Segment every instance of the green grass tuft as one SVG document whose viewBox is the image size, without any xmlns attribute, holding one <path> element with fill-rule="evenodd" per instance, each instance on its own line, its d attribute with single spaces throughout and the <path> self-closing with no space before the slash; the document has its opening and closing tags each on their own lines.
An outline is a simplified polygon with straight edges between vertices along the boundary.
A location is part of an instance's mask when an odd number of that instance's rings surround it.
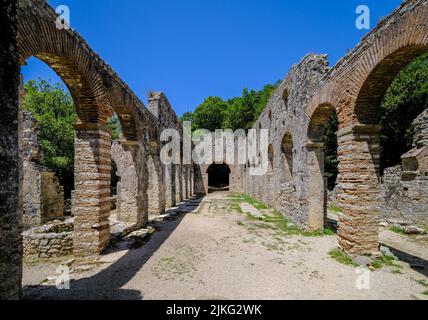
<svg viewBox="0 0 428 320">
<path fill-rule="evenodd" d="M 392 257 L 386 256 L 382 256 L 379 258 L 375 259 L 371 265 L 376 269 L 379 269 L 385 266 L 400 268 L 400 266 L 395 263 L 395 259 Z"/>
<path fill-rule="evenodd" d="M 342 211 L 339 207 L 334 204 L 332 204 L 328 207 L 328 211 L 334 212 L 337 213 L 341 213 Z"/>
<path fill-rule="evenodd" d="M 405 235 L 405 234 L 404 230 L 401 227 L 393 226 L 388 229 L 393 232 L 398 234 Z"/>
<path fill-rule="evenodd" d="M 330 236 L 335 235 L 334 230 L 327 228 L 323 230 L 311 231 L 306 230 L 302 229 L 298 226 L 290 221 L 279 212 L 277 210 L 273 210 L 274 213 L 260 217 L 256 217 L 250 214 L 251 213 L 246 213 L 247 219 L 251 221 L 256 221 L 261 223 L 254 224 L 254 227 L 259 227 L 259 228 L 275 230 L 287 235 L 297 235 L 309 237 L 313 237 Z M 242 213 L 242 209 L 240 208 L 239 204 L 244 202 L 252 205 L 259 210 L 266 209 L 269 209 L 265 204 L 254 199 L 246 195 L 232 195 L 228 198 L 234 202 L 231 207 Z"/>
<path fill-rule="evenodd" d="M 347 265 L 355 266 L 355 265 L 352 260 L 352 258 L 345 253 L 345 252 L 340 249 L 337 248 L 332 250 L 328 253 L 331 258 L 342 264 Z"/>
</svg>

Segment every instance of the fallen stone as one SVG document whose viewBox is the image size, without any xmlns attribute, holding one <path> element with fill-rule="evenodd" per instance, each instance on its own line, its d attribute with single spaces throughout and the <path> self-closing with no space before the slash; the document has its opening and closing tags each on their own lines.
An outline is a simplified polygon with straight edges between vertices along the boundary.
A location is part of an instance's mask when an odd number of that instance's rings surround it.
<svg viewBox="0 0 428 320">
<path fill-rule="evenodd" d="M 358 256 L 353 259 L 354 264 L 358 265 L 359 266 L 367 266 L 371 265 L 373 261 L 370 257 L 366 256 Z"/>
<path fill-rule="evenodd" d="M 411 235 L 417 235 L 424 234 L 425 232 L 425 230 L 416 226 L 407 226 L 403 228 L 403 230 L 406 234 Z"/>
<path fill-rule="evenodd" d="M 402 220 L 394 219 L 389 219 L 386 221 L 390 224 L 398 226 L 406 226 L 410 225 L 410 222 Z"/>
<path fill-rule="evenodd" d="M 398 260 L 398 258 L 391 252 L 389 248 L 385 246 L 381 246 L 380 249 L 381 252 L 384 256 L 394 258 L 394 260 Z"/>
</svg>

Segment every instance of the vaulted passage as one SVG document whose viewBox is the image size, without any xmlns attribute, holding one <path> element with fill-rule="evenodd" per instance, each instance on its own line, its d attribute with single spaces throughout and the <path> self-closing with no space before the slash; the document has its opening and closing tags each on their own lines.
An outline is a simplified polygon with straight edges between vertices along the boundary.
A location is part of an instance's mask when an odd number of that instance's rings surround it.
<svg viewBox="0 0 428 320">
<path fill-rule="evenodd" d="M 223 189 L 228 189 L 229 185 L 229 181 L 230 169 L 226 164 L 212 164 L 208 169 L 207 171 L 208 175 L 208 182 L 209 192 L 213 192 L 216 190 L 220 189 L 225 190 Z"/>
</svg>

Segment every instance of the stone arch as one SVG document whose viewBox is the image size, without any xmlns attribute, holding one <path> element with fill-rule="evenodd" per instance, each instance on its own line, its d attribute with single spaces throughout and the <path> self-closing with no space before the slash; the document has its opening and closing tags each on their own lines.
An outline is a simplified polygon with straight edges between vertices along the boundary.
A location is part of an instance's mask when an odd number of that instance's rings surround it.
<svg viewBox="0 0 428 320">
<path fill-rule="evenodd" d="M 25 0 L 21 0 L 18 6 L 18 27 L 17 42 L 19 53 L 19 58 L 21 65 L 25 64 L 26 60 L 33 56 L 46 63 L 57 73 L 67 86 L 74 100 L 78 117 L 78 123 L 97 123 L 105 126 L 113 111 L 118 114 L 125 138 L 129 140 L 137 140 L 137 132 L 135 120 L 142 115 L 141 109 L 143 106 L 126 85 L 120 80 L 115 72 L 95 53 L 78 33 L 72 30 L 61 30 L 56 28 L 56 20 L 57 16 L 51 7 L 42 1 L 33 2 Z"/>
<path fill-rule="evenodd" d="M 413 5 L 406 1 L 392 15 L 393 22 L 383 22 L 356 48 L 332 72 L 332 77 L 346 87 L 346 91 L 349 95 L 349 99 L 339 104 L 339 119 L 340 123 L 338 135 L 339 155 L 340 193 L 338 197 L 339 204 L 343 212 L 339 217 L 339 245 L 350 254 L 358 254 L 376 252 L 379 248 L 377 219 L 379 214 L 379 168 L 380 148 L 379 135 L 381 128 L 378 124 L 378 110 L 386 91 L 399 72 L 418 56 L 428 51 L 428 6 L 426 2 L 418 2 Z M 345 70 L 353 70 L 351 75 Z"/>
<path fill-rule="evenodd" d="M 75 140 L 75 187 L 73 211 L 75 215 L 74 240 L 74 253 L 79 256 L 96 255 L 102 252 L 108 244 L 110 238 L 109 221 L 110 205 L 111 131 L 106 125 L 114 110 L 118 114 L 124 136 L 131 141 L 137 141 L 137 134 L 134 121 L 138 103 L 130 90 L 104 62 L 92 50 L 80 35 L 72 30 L 61 30 L 56 28 L 56 15 L 52 8 L 43 1 L 29 1 L 23 0 L 18 3 L 17 19 L 18 23 L 17 38 L 17 47 L 19 54 L 19 61 L 22 66 L 28 58 L 35 57 L 44 62 L 54 70 L 67 86 L 73 99 L 78 117 L 75 127 L 76 131 Z"/>
<path fill-rule="evenodd" d="M 225 163 L 221 164 L 212 163 L 206 170 L 208 182 L 208 190 L 223 189 L 228 188 L 230 184 L 230 176 L 232 172 L 230 166 Z"/>
<path fill-rule="evenodd" d="M 283 180 L 284 182 L 291 181 L 293 177 L 293 141 L 292 136 L 290 132 L 286 132 L 283 137 L 281 143 L 281 163 L 283 163 L 283 171 L 284 169 Z"/>
<path fill-rule="evenodd" d="M 325 103 L 318 106 L 312 114 L 308 127 L 308 141 L 306 146 L 307 154 L 307 183 L 308 227 L 313 230 L 318 230 L 324 228 L 326 212 L 326 187 L 324 175 L 324 128 L 334 111 L 333 105 Z"/>
</svg>

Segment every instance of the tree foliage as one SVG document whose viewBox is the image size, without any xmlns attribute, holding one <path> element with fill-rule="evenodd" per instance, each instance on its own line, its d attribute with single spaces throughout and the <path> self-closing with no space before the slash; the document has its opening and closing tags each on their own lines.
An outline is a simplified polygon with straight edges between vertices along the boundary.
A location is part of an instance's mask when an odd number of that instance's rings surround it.
<svg viewBox="0 0 428 320">
<path fill-rule="evenodd" d="M 240 129 L 250 129 L 265 107 L 271 95 L 278 85 L 266 85 L 263 89 L 259 91 L 244 89 L 242 95 L 225 101 L 218 97 L 209 97 L 200 105 L 196 108 L 194 112 L 187 112 L 181 117 L 181 121 L 192 121 L 192 130 L 202 129 L 206 129 L 213 132 L 216 129 L 231 129 L 235 130 Z"/>
<path fill-rule="evenodd" d="M 117 114 L 115 112 L 112 117 L 108 120 L 107 126 L 111 129 L 112 129 L 112 140 L 118 140 L 121 138 L 122 134 L 122 130 L 119 118 Z"/>
<path fill-rule="evenodd" d="M 325 137 L 324 165 L 325 171 L 325 176 L 327 179 L 327 187 L 330 191 L 334 189 L 338 173 L 338 161 L 337 148 L 338 146 L 336 133 L 338 129 L 338 120 L 337 115 L 334 111 L 330 118 L 325 127 L 324 135 Z"/>
<path fill-rule="evenodd" d="M 381 167 L 382 169 L 399 164 L 401 155 L 411 149 L 412 147 L 414 133 L 412 123 L 416 117 L 426 109 L 428 105 L 428 53 L 416 59 L 399 73 L 387 91 L 380 109 L 380 122 L 383 127 L 380 138 L 381 140 Z"/>
<path fill-rule="evenodd" d="M 77 118 L 72 98 L 60 83 L 50 83 L 44 80 L 32 80 L 27 82 L 24 86 L 26 92 L 22 102 L 23 109 L 32 113 L 36 119 L 40 128 L 39 139 L 44 154 L 43 165 L 58 173 L 61 182 L 65 187 L 66 191 L 71 190 L 73 185 L 74 151 L 74 124 Z"/>
</svg>

